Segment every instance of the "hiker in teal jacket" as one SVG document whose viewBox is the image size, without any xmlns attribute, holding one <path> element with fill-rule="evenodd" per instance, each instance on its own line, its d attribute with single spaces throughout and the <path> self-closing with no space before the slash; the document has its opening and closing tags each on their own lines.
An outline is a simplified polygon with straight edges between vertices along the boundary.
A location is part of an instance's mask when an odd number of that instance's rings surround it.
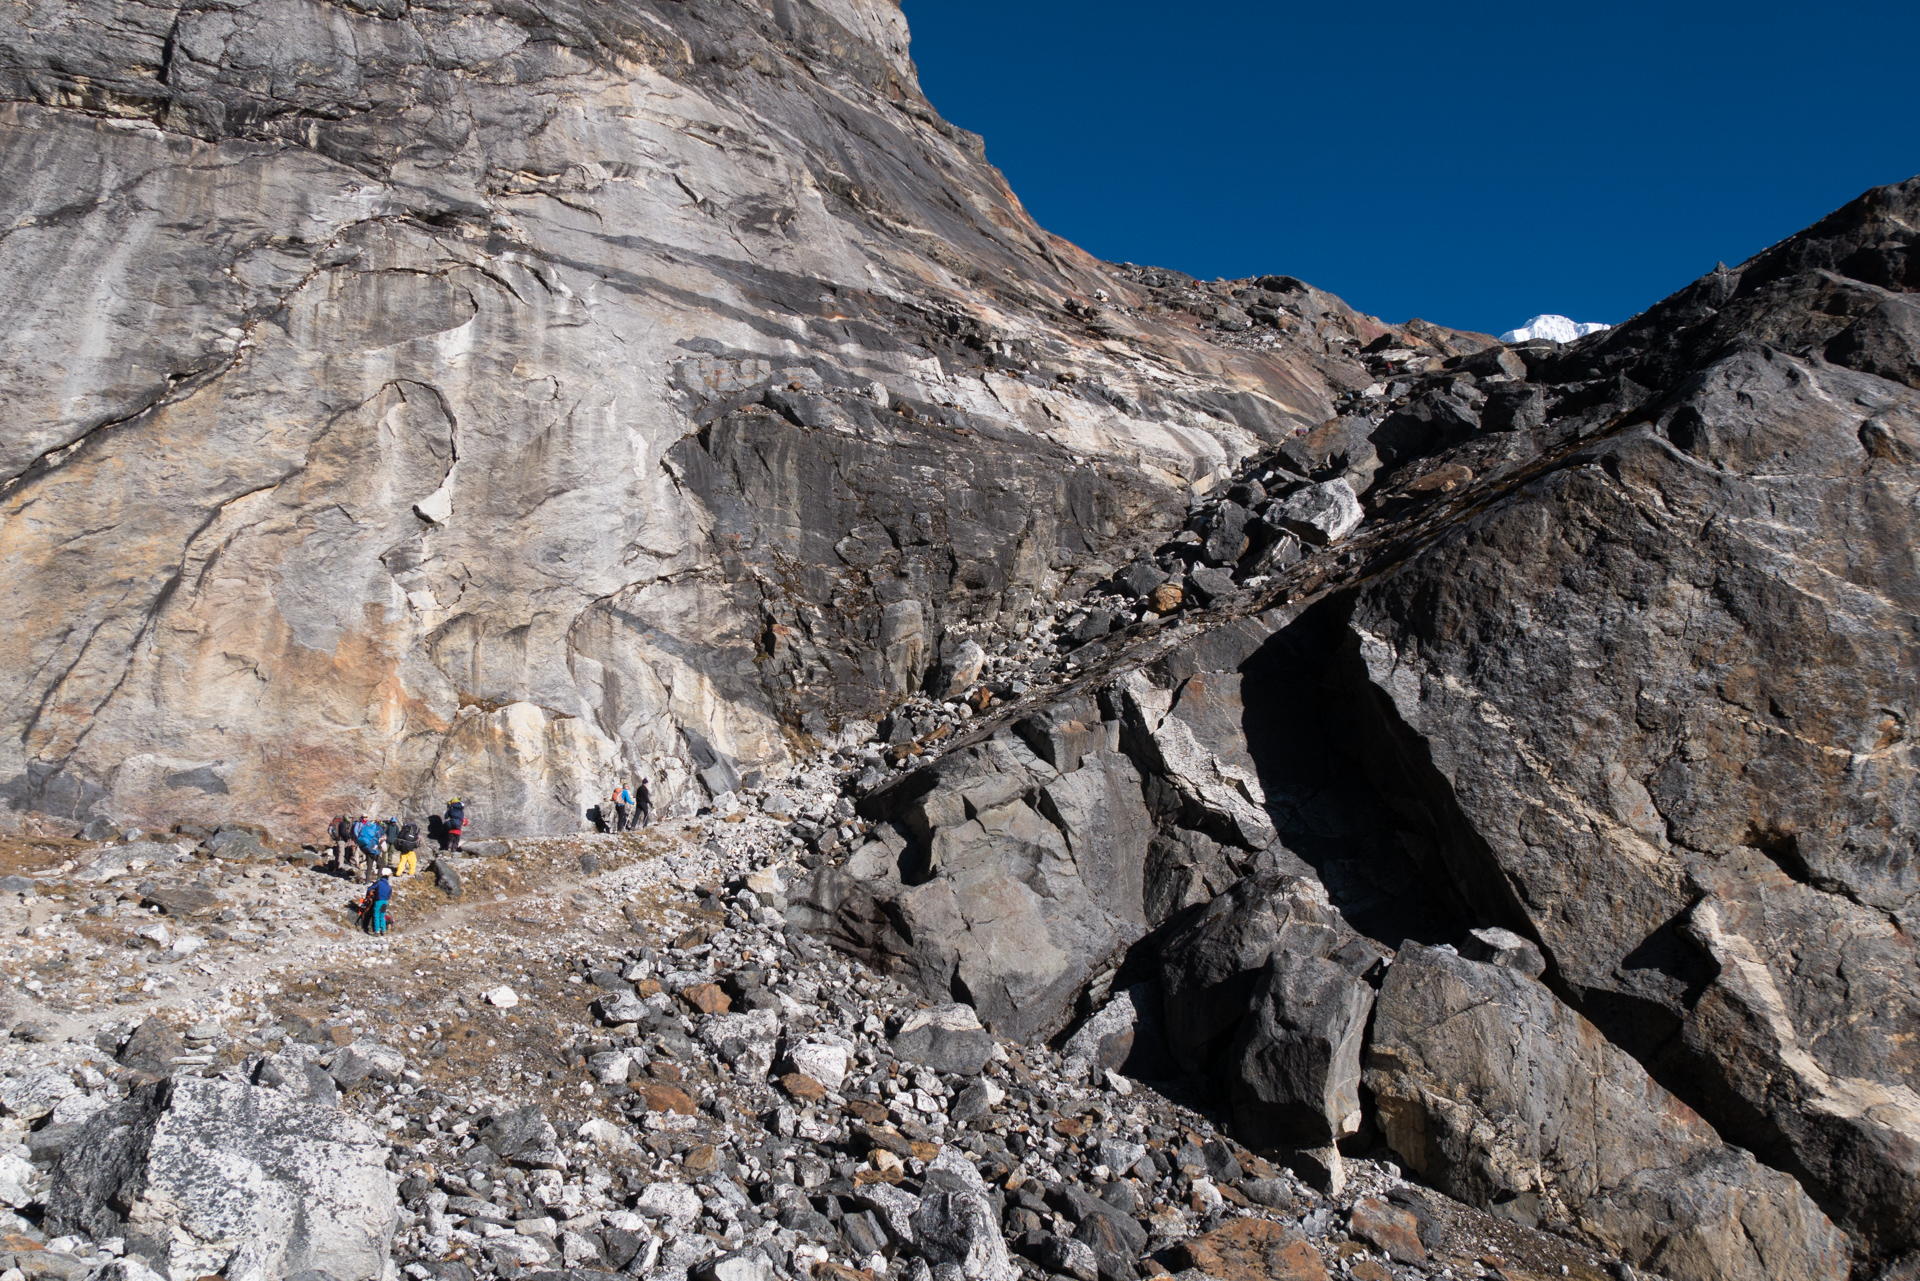
<svg viewBox="0 0 1920 1281">
<path fill-rule="evenodd" d="M 369 889 L 363 904 L 364 908 L 363 925 L 369 932 L 377 935 L 387 933 L 386 913 L 392 893 L 390 881 L 391 868 L 381 867 L 377 879 Z"/>
</svg>

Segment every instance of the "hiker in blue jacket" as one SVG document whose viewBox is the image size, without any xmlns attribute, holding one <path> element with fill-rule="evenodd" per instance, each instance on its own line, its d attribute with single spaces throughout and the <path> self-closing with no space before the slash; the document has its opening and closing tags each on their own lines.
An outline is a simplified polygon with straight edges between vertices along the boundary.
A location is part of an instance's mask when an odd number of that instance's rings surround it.
<svg viewBox="0 0 1920 1281">
<path fill-rule="evenodd" d="M 383 866 L 379 870 L 378 878 L 369 889 L 363 903 L 363 928 L 376 935 L 387 933 L 386 913 L 392 894 L 390 881 L 391 869 Z"/>
<path fill-rule="evenodd" d="M 360 852 L 360 860 L 368 879 L 372 876 L 374 869 L 380 866 L 385 830 L 383 824 L 362 815 L 354 828 L 354 838 Z"/>
</svg>

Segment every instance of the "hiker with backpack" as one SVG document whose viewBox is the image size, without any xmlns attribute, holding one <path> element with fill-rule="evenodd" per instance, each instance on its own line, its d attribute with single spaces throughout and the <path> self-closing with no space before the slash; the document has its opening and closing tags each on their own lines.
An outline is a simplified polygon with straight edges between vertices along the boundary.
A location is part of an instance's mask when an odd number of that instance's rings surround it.
<svg viewBox="0 0 1920 1281">
<path fill-rule="evenodd" d="M 333 869 L 337 872 L 352 873 L 352 853 L 355 848 L 352 820 L 344 815 L 337 815 L 328 828 L 328 836 L 332 844 L 332 855 Z"/>
<path fill-rule="evenodd" d="M 603 809 L 610 810 L 613 817 L 609 830 L 617 834 L 628 829 L 628 813 L 627 792 L 617 785 L 603 804 Z"/>
<path fill-rule="evenodd" d="M 375 869 L 381 866 L 384 840 L 384 826 L 363 814 L 353 828 L 353 834 L 358 850 L 357 862 L 364 866 L 364 876 L 370 880 Z M 356 875 L 363 875 L 356 867 Z"/>
<path fill-rule="evenodd" d="M 387 910 L 392 894 L 390 879 L 393 870 L 382 865 L 378 872 L 378 878 L 369 888 L 361 903 L 361 915 L 360 926 L 364 931 L 374 934 L 383 934 L 387 932 Z"/>
<path fill-rule="evenodd" d="M 337 863 L 338 870 L 357 881 L 365 880 L 363 873 L 363 851 L 359 839 L 360 829 L 365 820 L 364 816 L 357 820 L 349 816 L 343 816 L 340 828 L 343 849 Z"/>
<path fill-rule="evenodd" d="M 467 821 L 466 807 L 459 797 L 454 797 L 448 804 L 443 822 L 444 828 L 447 833 L 449 850 L 455 852 L 460 850 L 462 837 Z"/>
<path fill-rule="evenodd" d="M 648 782 L 644 777 L 637 781 L 637 789 L 634 795 L 634 815 L 640 826 L 648 826 L 651 820 L 651 800 Z"/>
<path fill-rule="evenodd" d="M 421 843 L 420 827 L 417 823 L 410 821 L 400 825 L 390 839 L 390 846 L 399 853 L 395 863 L 395 874 L 409 876 L 417 875 L 417 852 Z"/>
</svg>

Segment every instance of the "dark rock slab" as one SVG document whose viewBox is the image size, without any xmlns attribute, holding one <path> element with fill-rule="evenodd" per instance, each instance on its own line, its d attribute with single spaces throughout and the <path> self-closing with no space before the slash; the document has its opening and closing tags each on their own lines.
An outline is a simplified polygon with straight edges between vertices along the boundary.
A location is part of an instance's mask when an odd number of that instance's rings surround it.
<svg viewBox="0 0 1920 1281">
<path fill-rule="evenodd" d="M 1746 1281 L 1846 1277 L 1851 1267 L 1846 1239 L 1794 1180 L 1735 1148 L 1537 981 L 1506 967 L 1468 960 L 1449 951 L 1412 945 L 1402 950 L 1380 994 L 1366 1074 L 1387 1140 L 1411 1167 L 1450 1195 L 1530 1224 L 1569 1223 L 1639 1266 L 1656 1267 L 1676 1281 Z"/>
<path fill-rule="evenodd" d="M 143 900 L 146 904 L 159 907 L 168 916 L 190 919 L 212 915 L 222 904 L 222 900 L 213 891 L 191 886 L 172 884 L 158 884 L 143 889 Z"/>
<path fill-rule="evenodd" d="M 185 1053 L 184 1041 L 169 1026 L 155 1017 L 149 1016 L 132 1033 L 117 1054 L 117 1061 L 127 1068 L 160 1076 L 170 1075 L 172 1071 L 172 1058 Z"/>
</svg>

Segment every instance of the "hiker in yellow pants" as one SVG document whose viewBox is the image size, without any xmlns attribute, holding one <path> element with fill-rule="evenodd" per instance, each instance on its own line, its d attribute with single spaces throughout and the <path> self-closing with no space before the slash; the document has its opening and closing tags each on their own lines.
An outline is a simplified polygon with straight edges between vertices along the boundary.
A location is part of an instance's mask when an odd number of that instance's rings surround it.
<svg viewBox="0 0 1920 1281">
<path fill-rule="evenodd" d="M 399 827 L 393 844 L 398 853 L 396 869 L 398 875 L 412 876 L 417 874 L 417 859 L 416 855 L 420 842 L 420 830 L 418 824 L 410 821 Z"/>
</svg>

